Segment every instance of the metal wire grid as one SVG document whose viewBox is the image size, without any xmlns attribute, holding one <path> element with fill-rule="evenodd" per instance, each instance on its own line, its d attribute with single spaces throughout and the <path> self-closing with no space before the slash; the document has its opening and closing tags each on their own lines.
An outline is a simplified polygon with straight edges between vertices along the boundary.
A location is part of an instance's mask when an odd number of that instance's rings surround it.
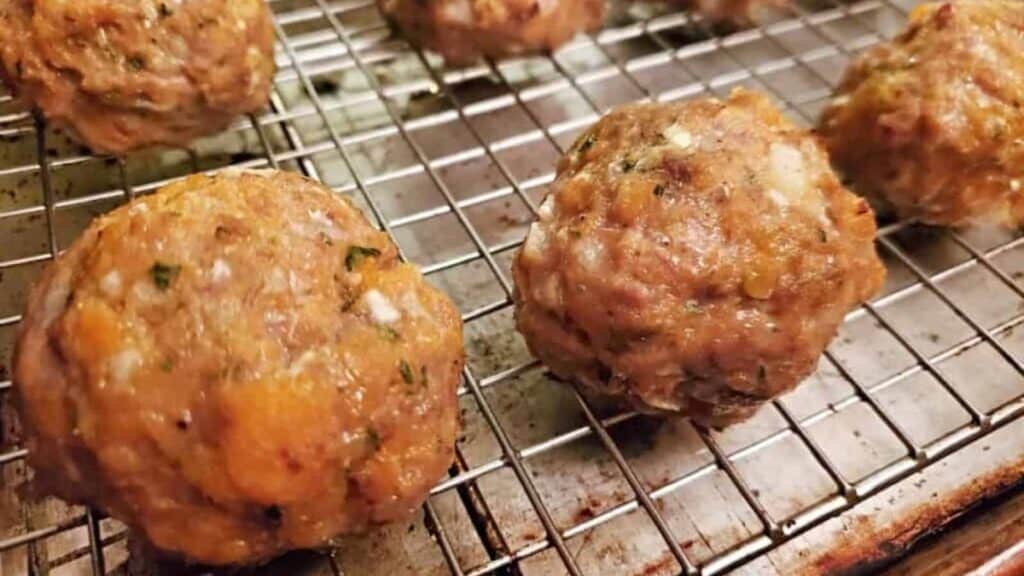
<svg viewBox="0 0 1024 576">
<path fill-rule="evenodd" d="M 360 199 L 374 221 L 395 239 L 403 257 L 421 264 L 426 276 L 445 285 L 444 274 L 474 266 L 486 276 L 481 285 L 496 299 L 462 306 L 467 327 L 508 312 L 513 291 L 503 264 L 520 242 L 523 220 L 511 239 L 490 240 L 492 231 L 479 224 L 475 208 L 499 201 L 516 201 L 532 217 L 551 171 L 521 173 L 514 151 L 543 143 L 545 164 L 612 104 L 627 100 L 669 100 L 724 92 L 735 84 L 748 84 L 768 92 L 797 119 L 810 124 L 850 55 L 880 40 L 878 13 L 904 14 L 908 6 L 889 0 L 792 6 L 766 26 L 723 36 L 684 13 L 663 13 L 619 22 L 598 34 L 582 38 L 552 57 L 446 72 L 434 59 L 402 46 L 374 16 L 372 1 L 273 0 L 280 69 L 270 111 L 231 128 L 256 143 L 255 152 L 237 152 L 226 160 L 191 149 L 179 171 L 217 170 L 225 165 L 298 169 Z M 753 441 L 729 446 L 722 433 L 695 430 L 711 459 L 658 486 L 650 486 L 623 449 L 615 430 L 638 417 L 633 413 L 604 413 L 574 391 L 572 397 L 584 424 L 519 447 L 489 393 L 541 368 L 528 359 L 490 371 L 469 363 L 459 395 L 491 434 L 500 454 L 476 463 L 460 443 L 456 464 L 424 507 L 425 522 L 452 574 L 518 573 L 526 560 L 553 550 L 569 574 L 584 573 L 568 542 L 630 513 L 641 513 L 652 523 L 670 557 L 669 570 L 689 574 L 718 574 L 758 556 L 1024 414 L 1024 396 L 1018 394 L 982 407 L 939 366 L 974 346 L 988 346 L 1020 379 L 1024 366 L 1005 341 L 1024 316 L 1018 312 L 995 323 L 964 303 L 945 281 L 981 268 L 1016 299 L 1024 297 L 1021 285 L 996 261 L 1022 245 L 1020 237 L 974 238 L 969 233 L 947 232 L 942 237 L 967 255 L 956 264 L 933 269 L 900 240 L 911 229 L 899 223 L 882 228 L 878 244 L 884 256 L 910 276 L 906 282 L 849 316 L 870 318 L 913 362 L 875 382 L 855 373 L 833 349 L 824 360 L 853 391 L 820 410 L 797 414 L 784 399 L 772 404 L 785 426 Z M 155 189 L 178 175 L 132 181 L 132 160 L 95 159 L 87 154 L 54 152 L 44 123 L 18 110 L 0 116 L 0 138 L 35 140 L 35 159 L 0 168 L 0 178 L 37 177 L 41 200 L 0 212 L 0 222 L 43 217 L 46 249 L 13 257 L 0 253 L 0 272 L 30 267 L 53 257 L 62 246 L 61 211 L 109 205 Z M 557 521 L 529 469 L 530 461 L 586 439 L 597 440 L 631 490 L 619 503 L 567 525 Z M 699 558 L 685 548 L 659 504 L 712 470 L 724 474 L 753 514 L 760 529 L 735 544 Z M 835 486 L 829 495 L 784 517 L 772 514 L 738 463 L 786 437 L 795 437 Z M 25 547 L 43 572 L 87 557 L 92 574 L 107 574 L 106 550 L 122 541 L 125 531 L 101 524 L 101 515 L 88 510 L 43 527 L 28 525 L 0 539 L 0 553 Z M 855 479 L 844 473 L 812 427 L 854 406 L 865 406 L 899 442 L 903 454 Z M 922 373 L 928 375 L 968 416 L 962 424 L 922 443 L 878 397 L 888 388 Z M 928 293 L 970 331 L 939 348 L 926 346 L 886 315 L 886 305 L 916 293 Z M 513 474 L 544 534 L 531 543 L 511 546 L 479 483 L 500 472 Z M 467 566 L 460 557 L 452 528 L 437 507 L 438 497 L 457 494 L 487 556 Z M 118 185 L 85 195 L 59 194 L 53 173 L 99 162 L 115 173 Z M 469 249 L 434 259 L 403 231 L 426 224 L 451 228 L 465 234 Z M 481 192 L 467 195 L 451 186 L 446 170 L 478 161 L 498 173 Z M 394 217 L 397 203 L 383 192 L 410 186 L 409 180 L 436 190 L 442 202 Z M 49 537 L 85 527 L 89 544 L 50 559 L 37 551 Z M 537 102 L 569 95 L 578 115 L 553 120 Z M 408 165 L 376 170 L 365 160 L 400 147 L 408 151 Z M 512 111 L 524 122 L 498 139 L 483 118 Z M 26 450 L 13 446 L 0 454 L 0 468 L 22 465 Z M 340 74 L 345 83 L 343 98 L 331 98 L 323 78 Z M 418 73 L 390 82 L 381 66 L 418 69 Z M 794 91 L 787 75 L 794 70 L 815 81 Z M 0 328 L 13 329 L 21 317 L 0 310 Z M 424 94 L 440 106 L 417 112 L 416 98 Z M 786 40 L 794 31 L 816 40 L 801 47 Z M 710 74 L 702 68 L 704 56 L 726 67 Z M 446 135 L 424 146 L 423 133 L 442 131 Z M 12 384 L 0 375 L 0 401 Z M 335 574 L 344 570 L 333 556 L 327 558 Z M 338 170 L 348 177 L 332 182 Z M 642 43 L 640 56 L 629 50 Z M 481 96 L 480 79 L 488 80 Z"/>
</svg>

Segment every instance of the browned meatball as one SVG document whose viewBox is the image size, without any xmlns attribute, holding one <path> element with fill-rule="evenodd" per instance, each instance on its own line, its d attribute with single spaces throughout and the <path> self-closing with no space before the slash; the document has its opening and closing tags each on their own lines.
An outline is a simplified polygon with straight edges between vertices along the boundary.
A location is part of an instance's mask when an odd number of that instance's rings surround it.
<svg viewBox="0 0 1024 576">
<path fill-rule="evenodd" d="M 955 2 L 921 5 L 912 13 L 909 27 L 899 36 L 864 53 L 848 70 L 835 98 L 823 116 L 820 127 L 836 165 L 854 183 L 857 191 L 888 204 L 902 217 L 936 225 L 962 225 L 979 219 L 1016 226 L 1024 221 L 1024 84 L 1024 3 L 1014 0 L 962 0 Z"/>
<path fill-rule="evenodd" d="M 463 360 L 460 316 L 448 299 L 424 282 L 414 267 L 397 262 L 395 247 L 349 203 L 322 186 L 291 173 L 238 173 L 217 177 L 193 176 L 99 218 L 44 274 L 30 297 L 15 354 L 14 389 L 37 482 L 46 490 L 71 501 L 93 504 L 144 533 L 158 549 L 208 564 L 253 563 L 294 548 L 316 546 L 335 536 L 403 517 L 417 507 L 452 461 L 457 422 L 456 389 Z"/>
<path fill-rule="evenodd" d="M 677 0 L 677 2 L 693 10 L 705 18 L 713 22 L 729 23 L 739 25 L 745 25 L 757 20 L 757 12 L 766 7 L 775 7 L 787 5 L 789 0 Z"/>
<path fill-rule="evenodd" d="M 600 392 L 629 399 L 638 409 L 684 414 L 703 424 L 720 426 L 749 416 L 760 404 L 795 386 L 810 373 L 847 312 L 880 289 L 885 271 L 874 250 L 875 222 L 868 204 L 842 187 L 829 168 L 826 154 L 813 138 L 787 121 L 763 95 L 739 90 L 726 102 L 711 99 L 680 103 L 633 105 L 614 110 L 581 136 L 559 166 L 558 175 L 514 264 L 517 324 L 533 353 L 558 375 Z"/>
<path fill-rule="evenodd" d="M 221 131 L 238 115 L 258 110 L 266 102 L 275 68 L 273 57 L 273 33 L 268 7 L 261 0 L 0 0 L 0 70 L 17 93 L 40 108 L 53 123 L 69 129 L 96 152 L 121 153 L 153 145 L 184 145 L 195 138 Z"/>
<path fill-rule="evenodd" d="M 451 64 L 467 64 L 484 57 L 498 58 L 552 50 L 573 38 L 577 33 L 594 29 L 602 24 L 605 12 L 605 0 L 377 0 L 381 12 L 415 45 L 438 52 Z"/>
</svg>

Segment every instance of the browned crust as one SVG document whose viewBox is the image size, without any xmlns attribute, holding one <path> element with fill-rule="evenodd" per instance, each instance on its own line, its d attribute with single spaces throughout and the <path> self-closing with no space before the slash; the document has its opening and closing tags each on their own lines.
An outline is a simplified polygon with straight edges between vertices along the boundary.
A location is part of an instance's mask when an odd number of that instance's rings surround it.
<svg viewBox="0 0 1024 576">
<path fill-rule="evenodd" d="M 197 175 L 174 183 L 99 218 L 47 268 L 29 297 L 15 352 L 13 391 L 37 484 L 68 501 L 93 505 L 142 532 L 160 549 L 189 560 L 218 565 L 259 562 L 291 549 L 319 546 L 338 536 L 409 516 L 452 462 L 457 425 L 456 389 L 464 359 L 460 317 L 453 304 L 410 265 L 398 262 L 396 247 L 349 202 L 326 187 L 293 173 L 242 171 L 213 177 Z"/>
<path fill-rule="evenodd" d="M 21 97 L 38 107 L 54 126 L 65 128 L 96 152 L 119 154 L 154 145 L 182 146 L 194 139 L 225 129 L 236 116 L 261 109 L 267 100 L 274 73 L 273 34 L 270 11 L 263 0 L 191 0 L 184 2 L 101 0 L 56 1 L 0 0 L 0 66 L 3 76 Z"/>
<path fill-rule="evenodd" d="M 606 9 L 605 0 L 377 0 L 383 15 L 415 45 L 440 53 L 449 64 L 470 64 L 484 57 L 499 58 L 551 51 L 570 40 L 578 33 L 595 29 L 602 24 Z"/>
<path fill-rule="evenodd" d="M 1024 59 L 1024 4 L 1011 0 L 965 0 L 922 4 L 912 13 L 908 28 L 898 36 L 865 52 L 849 67 L 831 105 L 823 113 L 820 126 L 834 162 L 854 184 L 857 191 L 892 207 L 899 216 L 935 225 L 959 226 L 979 221 L 990 221 L 1013 226 L 1024 220 Z"/>
<path fill-rule="evenodd" d="M 885 272 L 874 250 L 875 222 L 869 206 L 840 185 L 817 141 L 791 123 L 762 94 L 738 89 L 727 101 L 704 99 L 678 103 L 625 106 L 614 110 L 584 133 L 560 162 L 558 174 L 513 265 L 517 324 L 532 352 L 558 376 L 628 400 L 644 410 L 684 414 L 705 425 L 720 426 L 748 417 L 765 401 L 792 388 L 812 372 L 847 311 L 879 289 Z"/>
</svg>

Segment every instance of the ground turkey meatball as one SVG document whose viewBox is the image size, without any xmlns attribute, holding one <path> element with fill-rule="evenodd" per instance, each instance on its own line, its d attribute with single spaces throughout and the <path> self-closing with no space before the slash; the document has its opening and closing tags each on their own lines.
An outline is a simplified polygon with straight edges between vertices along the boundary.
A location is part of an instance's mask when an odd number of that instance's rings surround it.
<svg viewBox="0 0 1024 576">
<path fill-rule="evenodd" d="M 787 5 L 789 0 L 677 0 L 677 2 L 693 10 L 711 22 L 744 25 L 749 24 L 757 20 L 757 13 L 765 7 L 777 7 Z"/>
<path fill-rule="evenodd" d="M 826 155 L 814 139 L 788 122 L 764 96 L 740 89 L 726 103 L 713 99 L 671 104 L 640 104 L 614 110 L 581 136 L 560 163 L 556 180 L 514 263 L 517 323 L 531 350 L 557 375 L 599 392 L 628 399 L 640 410 L 681 413 L 704 425 L 720 426 L 748 417 L 762 403 L 791 388 L 813 371 L 820 355 L 848 311 L 880 289 L 885 271 L 874 250 L 875 223 L 868 203 L 844 189 L 829 169 Z"/>
<path fill-rule="evenodd" d="M 594 29 L 602 24 L 605 11 L 605 0 L 378 0 L 379 7 L 384 16 L 415 45 L 438 52 L 451 64 L 469 64 L 483 57 L 498 58 L 553 50 L 574 37 L 577 33 Z"/>
<path fill-rule="evenodd" d="M 19 94 L 37 106 L 56 125 L 68 128 L 97 153 L 122 153 L 152 145 L 184 145 L 194 138 L 222 131 L 237 115 L 258 110 L 266 102 L 274 71 L 272 27 L 269 12 L 263 0 L 0 0 L 0 71 Z"/>
<path fill-rule="evenodd" d="M 912 13 L 909 28 L 892 41 L 873 48 L 856 60 L 846 75 L 831 106 L 825 111 L 820 127 L 836 164 L 854 184 L 857 191 L 889 204 L 902 217 L 936 225 L 961 225 L 980 220 L 1016 226 L 1024 221 L 1024 89 L 1024 3 L 1014 0 L 962 0 L 950 3 L 921 5 Z"/>
<path fill-rule="evenodd" d="M 332 537 L 406 516 L 421 503 L 451 462 L 456 431 L 456 389 L 463 360 L 460 316 L 447 298 L 427 284 L 412 266 L 398 263 L 394 246 L 342 197 L 293 173 L 236 173 L 219 177 L 193 176 L 101 217 L 46 271 L 30 297 L 16 350 L 14 388 L 36 481 L 45 490 L 74 502 L 93 504 L 144 533 L 157 548 L 208 565 L 257 562 L 293 548 L 317 546 Z"/>
</svg>

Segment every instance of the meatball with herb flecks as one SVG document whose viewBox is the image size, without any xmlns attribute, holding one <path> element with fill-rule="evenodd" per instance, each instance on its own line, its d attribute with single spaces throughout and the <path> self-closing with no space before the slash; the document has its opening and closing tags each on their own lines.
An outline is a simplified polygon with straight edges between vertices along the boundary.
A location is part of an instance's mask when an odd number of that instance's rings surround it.
<svg viewBox="0 0 1024 576">
<path fill-rule="evenodd" d="M 1014 227 L 1024 222 L 1024 74 L 1024 3 L 1014 0 L 961 0 L 920 5 L 911 15 L 909 26 L 902 34 L 867 51 L 850 66 L 819 126 L 836 166 L 853 184 L 854 189 L 904 218 L 929 224 L 956 226 L 985 221 Z"/>
<path fill-rule="evenodd" d="M 452 462 L 457 424 L 456 390 L 463 361 L 460 315 L 446 296 L 429 286 L 412 266 L 398 262 L 394 245 L 341 196 L 294 173 L 236 171 L 216 177 L 192 176 L 98 218 L 45 272 L 31 294 L 15 351 L 13 386 L 36 482 L 45 492 L 98 507 L 144 534 L 157 549 L 192 561 L 218 565 L 259 562 L 291 549 L 318 546 L 335 537 L 408 516 Z"/>
<path fill-rule="evenodd" d="M 0 76 L 4 76 L 21 97 L 38 107 L 53 125 L 67 128 L 94 152 L 120 154 L 155 145 L 184 146 L 194 139 L 223 130 L 239 115 L 260 110 L 267 100 L 275 68 L 273 56 L 273 31 L 268 8 L 263 0 L 0 0 Z"/>
<path fill-rule="evenodd" d="M 413 44 L 440 53 L 449 64 L 469 64 L 485 57 L 498 58 L 524 55 L 552 50 L 572 39 L 577 33 L 595 29 L 602 24 L 606 9 L 605 0 L 377 0 L 381 12 Z"/>
<path fill-rule="evenodd" d="M 726 102 L 710 99 L 682 103 L 629 105 L 612 111 L 582 135 L 559 164 L 557 177 L 514 263 L 516 322 L 532 352 L 559 377 L 582 384 L 586 389 L 628 400 L 640 410 L 687 415 L 700 424 L 721 426 L 750 416 L 762 403 L 795 386 L 811 372 L 848 311 L 879 290 L 885 273 L 874 247 L 876 225 L 868 203 L 844 189 L 831 171 L 824 151 L 810 134 L 793 126 L 763 95 L 738 89 Z"/>
<path fill-rule="evenodd" d="M 722 23 L 736 25 L 745 25 L 759 20 L 758 15 L 764 8 L 785 6 L 789 0 L 676 0 L 681 4 L 694 11 L 702 17 L 713 23 Z"/>
</svg>

